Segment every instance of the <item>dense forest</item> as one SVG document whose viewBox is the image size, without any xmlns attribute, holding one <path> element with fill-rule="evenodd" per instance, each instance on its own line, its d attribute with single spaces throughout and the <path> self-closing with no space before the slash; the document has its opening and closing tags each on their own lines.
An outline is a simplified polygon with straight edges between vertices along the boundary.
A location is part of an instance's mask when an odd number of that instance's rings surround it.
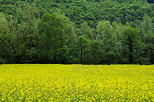
<svg viewBox="0 0 154 102">
<path fill-rule="evenodd" d="M 154 0 L 88 0 L 0 0 L 0 63 L 40 63 L 73 64 L 154 64 Z"/>
</svg>

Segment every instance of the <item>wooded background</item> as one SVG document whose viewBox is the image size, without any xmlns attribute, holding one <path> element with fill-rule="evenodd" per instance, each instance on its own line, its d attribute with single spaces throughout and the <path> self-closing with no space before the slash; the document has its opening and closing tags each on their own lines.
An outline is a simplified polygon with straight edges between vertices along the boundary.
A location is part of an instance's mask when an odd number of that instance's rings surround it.
<svg viewBox="0 0 154 102">
<path fill-rule="evenodd" d="M 154 64 L 154 7 L 153 0 L 148 0 L 148 2 L 145 0 L 0 0 L 0 63 L 44 63 L 71 64 L 75 63 L 80 64 Z"/>
</svg>

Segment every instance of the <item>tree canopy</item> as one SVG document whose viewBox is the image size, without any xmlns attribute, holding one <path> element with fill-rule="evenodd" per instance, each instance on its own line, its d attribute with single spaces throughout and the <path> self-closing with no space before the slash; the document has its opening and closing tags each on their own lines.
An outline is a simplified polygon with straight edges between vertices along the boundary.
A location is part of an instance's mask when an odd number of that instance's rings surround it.
<svg viewBox="0 0 154 102">
<path fill-rule="evenodd" d="M 74 63 L 89 64 L 152 64 L 154 63 L 154 4 L 153 0 L 42 0 L 0 0 L 0 63 L 55 63 L 70 64 Z"/>
</svg>

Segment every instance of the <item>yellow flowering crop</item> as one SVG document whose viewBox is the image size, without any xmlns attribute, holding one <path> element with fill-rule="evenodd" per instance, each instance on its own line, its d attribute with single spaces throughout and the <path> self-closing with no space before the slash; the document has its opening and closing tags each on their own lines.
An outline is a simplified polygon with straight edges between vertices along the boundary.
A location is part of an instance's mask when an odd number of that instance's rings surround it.
<svg viewBox="0 0 154 102">
<path fill-rule="evenodd" d="M 26 64 L 22 65 L 0 65 L 0 102 L 150 102 L 154 101 L 154 65 L 124 65 L 33 65 Z"/>
</svg>

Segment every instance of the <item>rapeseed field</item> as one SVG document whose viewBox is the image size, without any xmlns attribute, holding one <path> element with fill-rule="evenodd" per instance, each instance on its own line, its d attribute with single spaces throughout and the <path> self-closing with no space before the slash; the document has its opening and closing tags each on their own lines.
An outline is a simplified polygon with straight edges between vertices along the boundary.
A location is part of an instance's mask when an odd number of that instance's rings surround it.
<svg viewBox="0 0 154 102">
<path fill-rule="evenodd" d="M 17 65 L 0 65 L 0 102 L 154 102 L 154 65 L 115 65 L 38 65 L 31 65 L 29 64 Z"/>
</svg>

